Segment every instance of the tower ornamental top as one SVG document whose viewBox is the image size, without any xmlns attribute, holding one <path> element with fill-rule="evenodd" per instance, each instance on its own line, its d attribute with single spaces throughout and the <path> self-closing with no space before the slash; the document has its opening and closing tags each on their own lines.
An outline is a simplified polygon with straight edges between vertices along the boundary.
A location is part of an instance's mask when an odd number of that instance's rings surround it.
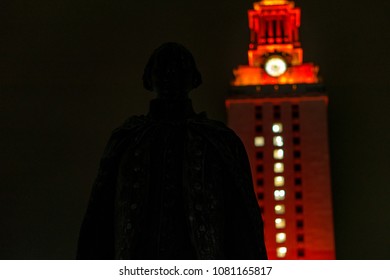
<svg viewBox="0 0 390 280">
<path fill-rule="evenodd" d="M 233 85 L 237 86 L 260 85 L 291 84 L 314 84 L 319 82 L 318 73 L 319 67 L 311 63 L 303 63 L 303 52 L 299 38 L 300 16 L 300 8 L 295 7 L 295 2 L 288 0 L 261 0 L 253 4 L 253 8 L 248 11 L 249 26 L 250 32 L 250 40 L 248 54 L 248 65 L 241 65 L 233 71 L 235 78 Z"/>
</svg>

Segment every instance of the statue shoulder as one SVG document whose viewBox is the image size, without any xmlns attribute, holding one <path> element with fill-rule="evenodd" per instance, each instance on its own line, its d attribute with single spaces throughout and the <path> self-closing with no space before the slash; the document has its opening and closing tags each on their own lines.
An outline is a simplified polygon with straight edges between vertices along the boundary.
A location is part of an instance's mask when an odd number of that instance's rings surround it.
<svg viewBox="0 0 390 280">
<path fill-rule="evenodd" d="M 125 130 L 130 130 L 137 127 L 144 125 L 148 122 L 149 118 L 147 116 L 143 115 L 135 115 L 137 116 L 132 116 L 126 119 L 120 126 L 113 130 L 113 133 Z"/>
<path fill-rule="evenodd" d="M 133 141 L 138 138 L 137 136 L 141 130 L 142 131 L 147 128 L 148 119 L 147 116 L 139 115 L 141 116 L 132 116 L 127 119 L 118 127 L 113 130 L 110 137 L 108 141 L 104 152 L 102 157 L 112 157 L 116 155 L 122 151 L 123 147 L 125 147 L 129 142 Z"/>
</svg>

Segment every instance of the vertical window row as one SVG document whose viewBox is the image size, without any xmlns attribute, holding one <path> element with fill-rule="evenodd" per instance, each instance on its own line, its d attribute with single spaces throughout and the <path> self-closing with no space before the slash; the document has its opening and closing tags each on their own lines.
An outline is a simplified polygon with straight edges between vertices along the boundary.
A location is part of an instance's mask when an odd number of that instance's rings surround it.
<svg viewBox="0 0 390 280">
<path fill-rule="evenodd" d="M 301 157 L 301 142 L 300 133 L 301 129 L 300 124 L 300 113 L 298 104 L 293 104 L 291 112 L 292 122 L 292 135 L 293 149 L 294 147 L 293 154 L 294 164 L 293 168 L 294 172 L 295 201 L 296 224 L 297 232 L 296 240 L 297 242 L 297 255 L 298 259 L 305 257 L 304 242 L 304 227 L 303 212 L 304 210 L 302 201 L 303 199 L 302 185 L 303 185 L 301 173 L 302 172 Z"/>
<path fill-rule="evenodd" d="M 254 133 L 255 131 L 254 144 L 256 151 L 255 165 L 256 171 L 255 169 L 256 190 L 255 190 L 262 214 L 264 212 L 264 208 L 262 207 L 264 198 L 264 179 L 263 175 L 264 171 L 264 167 L 263 163 L 264 153 L 263 148 L 265 144 L 265 139 L 263 135 L 263 128 L 262 121 L 263 117 L 262 106 L 255 106 L 255 122 Z"/>
<path fill-rule="evenodd" d="M 276 231 L 275 240 L 277 245 L 276 250 L 276 254 L 278 258 L 285 258 L 287 251 L 286 242 L 287 236 L 285 231 L 286 227 L 286 220 L 285 216 L 286 212 L 284 201 L 286 197 L 285 180 L 284 174 L 285 170 L 285 165 L 284 158 L 285 154 L 284 145 L 284 129 L 283 124 L 281 121 L 281 109 L 280 105 L 275 105 L 273 108 L 273 122 L 272 127 L 273 141 L 273 160 L 274 158 L 273 166 L 274 176 L 273 180 L 274 186 L 274 210 L 276 215 L 275 222 L 275 227 Z"/>
</svg>

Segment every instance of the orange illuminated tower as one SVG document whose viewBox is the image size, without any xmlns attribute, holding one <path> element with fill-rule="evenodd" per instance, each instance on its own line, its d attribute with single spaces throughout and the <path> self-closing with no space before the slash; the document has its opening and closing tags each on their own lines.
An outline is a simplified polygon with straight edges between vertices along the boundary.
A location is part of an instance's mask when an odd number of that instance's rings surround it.
<svg viewBox="0 0 390 280">
<path fill-rule="evenodd" d="M 335 259 L 332 202 L 328 146 L 327 117 L 327 109 L 328 97 L 318 77 L 318 67 L 312 63 L 303 63 L 303 52 L 299 39 L 300 9 L 295 7 L 294 1 L 280 0 L 263 0 L 254 4 L 254 8 L 248 11 L 250 34 L 250 41 L 248 53 L 248 65 L 242 65 L 234 70 L 235 79 L 232 83 L 232 90 L 226 100 L 228 124 L 240 137 L 246 147 L 252 169 L 255 192 L 262 210 L 267 250 L 270 259 Z"/>
</svg>

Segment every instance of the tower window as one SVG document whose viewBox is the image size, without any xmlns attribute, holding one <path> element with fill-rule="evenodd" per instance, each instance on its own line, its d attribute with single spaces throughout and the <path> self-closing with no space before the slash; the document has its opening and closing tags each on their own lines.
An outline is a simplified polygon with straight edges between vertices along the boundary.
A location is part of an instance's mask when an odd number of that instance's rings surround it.
<svg viewBox="0 0 390 280">
<path fill-rule="evenodd" d="M 281 110 L 279 105 L 275 105 L 274 108 L 274 119 L 280 119 L 281 115 L 280 110 Z"/>
<path fill-rule="evenodd" d="M 274 179 L 274 184 L 277 188 L 278 187 L 284 186 L 285 181 L 283 176 L 276 176 Z"/>
<path fill-rule="evenodd" d="M 283 137 L 281 136 L 276 136 L 273 138 L 273 142 L 274 146 L 281 147 L 283 146 Z"/>
<path fill-rule="evenodd" d="M 283 130 L 283 125 L 280 123 L 274 123 L 272 127 L 272 131 L 275 133 L 281 133 Z"/>
<path fill-rule="evenodd" d="M 274 164 L 274 172 L 277 173 L 282 173 L 284 170 L 284 164 L 279 162 L 278 162 Z"/>
<path fill-rule="evenodd" d="M 273 155 L 274 159 L 283 159 L 284 157 L 284 153 L 283 149 L 276 149 L 273 151 Z"/>
<path fill-rule="evenodd" d="M 293 137 L 293 144 L 295 145 L 299 145 L 300 143 L 300 138 L 298 137 Z"/>
<path fill-rule="evenodd" d="M 302 195 L 303 197 L 302 192 L 296 192 L 295 195 L 295 199 L 299 200 L 302 199 Z"/>
<path fill-rule="evenodd" d="M 284 200 L 285 198 L 285 191 L 283 190 L 275 190 L 274 193 L 274 199 L 277 201 Z"/>
<path fill-rule="evenodd" d="M 259 186 L 260 187 L 264 185 L 264 180 L 262 179 L 257 179 L 256 183 L 258 187 Z"/>
<path fill-rule="evenodd" d="M 260 106 L 256 106 L 255 109 L 255 115 L 256 119 L 260 120 L 261 118 L 262 120 L 262 107 Z"/>
<path fill-rule="evenodd" d="M 300 129 L 300 128 L 299 124 L 294 124 L 293 126 L 293 130 L 294 132 L 298 132 Z"/>
<path fill-rule="evenodd" d="M 276 205 L 275 206 L 275 214 L 284 214 L 285 212 L 285 206 L 282 204 L 278 204 Z"/>
<path fill-rule="evenodd" d="M 255 147 L 263 147 L 265 143 L 264 137 L 262 136 L 256 136 L 254 139 L 254 143 Z"/>
<path fill-rule="evenodd" d="M 297 237 L 297 242 L 301 243 L 304 242 L 304 235 L 302 234 L 298 234 Z"/>
<path fill-rule="evenodd" d="M 301 165 L 299 164 L 295 164 L 294 167 L 294 171 L 296 172 L 300 172 L 301 170 Z"/>
<path fill-rule="evenodd" d="M 258 200 L 263 200 L 264 198 L 264 193 L 260 192 L 261 193 L 257 193 L 257 196 Z"/>
<path fill-rule="evenodd" d="M 299 205 L 297 206 L 296 207 L 296 213 L 298 214 L 302 214 L 303 212 L 303 206 Z"/>
<path fill-rule="evenodd" d="M 263 166 L 264 165 L 257 165 L 256 170 L 258 171 L 256 172 L 262 173 L 264 169 Z"/>
<path fill-rule="evenodd" d="M 299 109 L 298 105 L 293 105 L 292 108 L 292 117 L 295 119 L 299 118 Z"/>
<path fill-rule="evenodd" d="M 281 229 L 285 228 L 286 224 L 286 222 L 284 218 L 276 218 L 275 221 L 275 225 L 276 229 Z"/>
<path fill-rule="evenodd" d="M 257 125 L 255 128 L 255 129 L 257 133 L 261 133 L 263 130 L 263 129 L 262 125 Z"/>
<path fill-rule="evenodd" d="M 263 152 L 259 151 L 260 152 L 256 152 L 256 158 L 259 159 L 263 159 Z"/>
<path fill-rule="evenodd" d="M 282 233 L 277 233 L 276 236 L 276 242 L 278 243 L 282 243 L 286 241 L 286 233 L 284 233 L 280 232 Z"/>
<path fill-rule="evenodd" d="M 302 179 L 300 178 L 295 178 L 294 182 L 295 180 L 295 185 L 298 186 L 302 185 Z"/>
<path fill-rule="evenodd" d="M 299 257 L 304 257 L 305 255 L 304 249 L 300 248 L 300 250 L 299 248 L 297 252 L 298 256 Z"/>
<path fill-rule="evenodd" d="M 285 257 L 287 252 L 287 248 L 285 247 L 278 247 L 277 250 L 277 257 L 279 258 L 283 258 Z"/>
<path fill-rule="evenodd" d="M 294 158 L 300 158 L 301 156 L 301 152 L 297 150 L 295 150 L 294 153 Z"/>
<path fill-rule="evenodd" d="M 304 225 L 303 220 L 297 220 L 296 225 L 298 229 L 302 229 Z"/>
</svg>

